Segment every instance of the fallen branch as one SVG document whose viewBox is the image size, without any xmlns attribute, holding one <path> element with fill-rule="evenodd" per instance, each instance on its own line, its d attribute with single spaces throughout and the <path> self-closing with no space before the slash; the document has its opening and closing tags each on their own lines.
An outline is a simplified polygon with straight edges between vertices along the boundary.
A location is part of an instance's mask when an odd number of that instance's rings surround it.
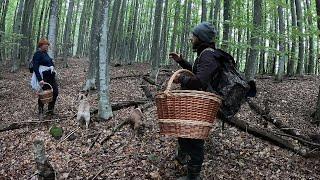
<svg viewBox="0 0 320 180">
<path fill-rule="evenodd" d="M 299 139 L 303 139 L 305 141 L 311 141 L 310 138 L 307 137 L 301 134 L 294 128 L 289 127 L 284 123 L 279 120 L 277 120 L 270 115 L 269 111 L 268 102 L 265 102 L 266 110 L 264 110 L 252 101 L 253 100 L 248 99 L 247 101 L 249 105 L 250 108 L 256 113 L 262 116 L 264 120 L 265 120 L 273 124 L 283 132 L 293 136 L 299 137 Z M 302 140 L 301 142 L 303 142 Z"/>
<path fill-rule="evenodd" d="M 135 106 L 141 105 L 146 103 L 149 101 L 143 100 L 137 100 L 133 101 L 124 101 L 110 105 L 112 106 L 112 111 L 114 111 L 121 110 L 121 109 L 130 107 Z M 96 110 L 91 111 L 91 114 L 95 114 L 98 113 L 98 109 L 94 109 Z"/>
<path fill-rule="evenodd" d="M 114 80 L 128 78 L 138 78 L 140 76 L 146 76 L 146 74 L 136 74 L 138 75 L 135 74 L 133 75 L 128 75 L 124 76 L 112 77 L 111 80 Z"/>
<path fill-rule="evenodd" d="M 307 144 L 316 148 L 320 148 L 320 144 L 308 141 L 305 140 L 299 137 L 283 133 L 274 132 L 274 134 L 276 134 L 282 136 L 288 137 L 299 141 L 300 142 L 305 143 L 303 144 Z"/>
<path fill-rule="evenodd" d="M 61 143 L 67 139 L 68 138 L 74 133 L 81 128 L 79 127 L 77 128 L 69 133 L 69 134 L 62 139 L 59 143 Z"/>
<path fill-rule="evenodd" d="M 102 144 L 106 141 L 110 139 L 115 133 L 125 125 L 129 123 L 129 119 L 127 119 L 123 121 L 118 125 L 112 129 L 111 133 L 100 141 L 99 143 Z"/>
<path fill-rule="evenodd" d="M 34 124 L 40 124 L 54 122 L 58 122 L 62 120 L 60 119 L 53 119 L 55 120 L 50 120 L 34 121 L 29 121 L 15 122 L 8 124 L 0 124 L 0 132 L 2 132 L 12 130 L 23 128 L 29 125 Z"/>
<path fill-rule="evenodd" d="M 98 134 L 92 143 L 89 147 L 87 151 L 88 153 L 91 149 L 95 144 L 99 138 L 101 134 L 101 132 L 99 133 Z"/>
<path fill-rule="evenodd" d="M 287 140 L 286 140 L 281 137 L 276 135 L 269 131 L 265 129 L 260 128 L 250 125 L 245 121 L 239 119 L 235 117 L 233 117 L 235 118 L 223 120 L 226 122 L 231 125 L 236 127 L 239 129 L 262 139 L 271 142 L 276 145 L 280 147 L 285 148 L 300 155 L 304 156 L 305 154 L 305 152 L 304 152 L 297 147 L 296 147 Z"/>
</svg>

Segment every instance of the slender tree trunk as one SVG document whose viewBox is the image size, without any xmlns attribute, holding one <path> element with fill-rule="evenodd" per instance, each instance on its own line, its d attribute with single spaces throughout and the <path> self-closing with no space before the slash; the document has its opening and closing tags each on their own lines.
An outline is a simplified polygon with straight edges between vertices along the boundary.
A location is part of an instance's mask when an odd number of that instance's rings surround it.
<svg viewBox="0 0 320 180">
<path fill-rule="evenodd" d="M 214 23 L 214 18 L 213 20 L 214 16 L 214 4 L 215 6 L 214 0 L 211 0 L 210 5 L 209 19 L 209 23 L 210 21 L 213 25 Z"/>
<path fill-rule="evenodd" d="M 214 16 L 213 15 L 214 19 L 214 21 L 213 19 L 215 27 L 218 29 L 219 20 L 219 16 L 221 7 L 221 0 L 216 0 L 215 3 L 216 1 L 215 5 Z"/>
<path fill-rule="evenodd" d="M 316 108 L 314 119 L 318 121 L 320 121 L 320 87 L 319 89 L 318 98 Z M 320 0 L 316 0 L 317 18 L 318 16 L 317 23 L 318 29 L 320 32 L 320 18 L 319 20 L 320 14 Z M 318 39 L 320 36 L 320 34 L 318 34 Z"/>
<path fill-rule="evenodd" d="M 295 6 L 295 0 L 290 0 L 290 7 L 292 23 L 291 22 L 292 27 L 291 40 L 292 38 L 291 49 L 291 54 L 290 58 L 288 62 L 288 76 L 293 76 L 295 73 L 295 69 L 296 51 L 296 34 L 292 32 L 296 31 L 297 27 L 296 13 Z"/>
<path fill-rule="evenodd" d="M 129 48 L 130 46 L 129 53 L 129 64 L 135 62 L 136 58 L 136 31 L 137 23 L 137 19 L 139 8 L 138 8 L 139 3 L 138 0 L 135 0 L 134 3 L 134 4 L 133 21 L 131 25 L 131 32 L 130 39 L 130 43 Z"/>
<path fill-rule="evenodd" d="M 302 75 L 304 74 L 303 69 L 304 71 L 304 39 L 302 33 L 303 35 L 303 22 L 302 13 L 301 0 L 295 0 L 296 9 L 297 19 L 297 23 L 299 30 L 299 56 L 297 69 L 297 73 L 298 75 Z"/>
<path fill-rule="evenodd" d="M 307 11 L 310 12 L 310 15 L 308 12 L 308 25 L 309 23 L 308 29 L 310 33 L 309 38 L 309 59 L 308 70 L 308 74 L 315 74 L 315 64 L 314 47 L 314 37 L 312 33 L 313 22 L 311 14 L 311 2 L 310 0 L 307 0 L 306 5 L 307 3 Z"/>
<path fill-rule="evenodd" d="M 5 25 L 6 17 L 8 9 L 9 4 L 9 0 L 4 0 L 3 4 L 0 4 L 1 5 L 3 6 L 3 12 L 0 12 L 1 17 L 0 18 L 1 18 L 0 23 L 0 31 L 5 32 L 5 27 L 6 29 Z M 6 53 L 5 48 L 1 48 L 3 49 L 0 49 L 0 62 L 2 62 L 6 57 Z M 0 42 L 4 41 L 4 38 L 1 32 L 0 34 Z"/>
<path fill-rule="evenodd" d="M 100 1 L 102 0 L 94 0 L 94 8 L 93 15 L 94 17 L 91 25 L 90 40 L 90 47 L 89 60 L 90 60 L 86 83 L 83 89 L 84 90 L 96 89 L 96 77 L 98 70 L 98 64 L 99 58 L 98 60 L 97 54 L 99 54 L 99 45 L 98 47 L 99 41 L 99 29 L 100 15 L 101 3 Z"/>
<path fill-rule="evenodd" d="M 32 39 L 31 34 L 32 36 L 33 13 L 33 9 L 35 2 L 35 0 L 30 0 L 26 1 L 24 9 L 22 22 L 22 26 L 24 30 L 22 33 L 24 37 L 22 40 L 21 47 L 21 51 L 20 61 L 25 63 L 30 59 L 32 54 L 31 50 L 33 49 Z"/>
<path fill-rule="evenodd" d="M 152 61 L 151 59 L 152 67 L 151 77 L 154 78 L 159 68 L 160 62 L 159 44 L 160 36 L 161 24 L 161 20 L 162 8 L 163 0 L 156 0 L 156 5 L 154 22 L 153 35 L 152 46 L 151 53 Z"/>
<path fill-rule="evenodd" d="M 43 27 L 42 26 L 42 20 L 44 16 L 44 12 L 46 8 L 47 1 L 43 1 L 42 4 L 42 6 L 40 14 L 40 19 L 38 23 L 38 27 L 39 29 L 37 35 L 37 41 L 35 42 L 39 42 L 41 33 L 41 30 L 45 28 Z"/>
<path fill-rule="evenodd" d="M 121 64 L 121 57 L 120 59 L 122 52 L 119 56 L 118 53 L 114 53 L 114 52 L 118 52 L 119 49 L 121 49 L 120 47 L 123 41 L 123 33 L 125 17 L 127 6 L 127 0 L 122 0 L 120 14 L 119 23 L 119 27 L 116 33 L 116 37 L 113 38 L 115 42 L 114 43 L 114 48 L 113 46 L 110 53 L 112 53 L 112 57 L 117 59 L 116 60 L 117 64 Z"/>
<path fill-rule="evenodd" d="M 56 50 L 57 31 L 58 13 L 58 0 L 51 0 L 50 5 L 50 14 L 48 30 L 48 39 L 50 43 L 50 47 L 48 52 L 49 56 L 53 59 L 55 59 Z"/>
<path fill-rule="evenodd" d="M 259 36 L 259 30 L 261 27 L 262 7 L 262 0 L 254 0 L 254 10 L 253 15 L 254 19 L 253 21 L 254 29 L 256 29 L 252 32 L 251 39 L 251 45 L 249 58 L 247 62 L 246 63 L 245 70 L 245 74 L 247 79 L 254 79 L 255 74 L 256 72 L 257 64 L 257 60 L 256 60 L 259 53 L 260 52 L 256 49 L 255 48 L 260 45 L 258 34 Z"/>
<path fill-rule="evenodd" d="M 101 3 L 103 8 L 102 15 L 100 19 L 100 23 L 101 25 L 100 29 L 99 48 L 99 98 L 99 108 L 98 115 L 101 120 L 107 120 L 113 117 L 110 101 L 109 84 L 110 84 L 109 67 L 108 50 L 108 30 L 108 10 L 109 0 L 101 0 L 102 1 Z"/>
<path fill-rule="evenodd" d="M 76 47 L 77 47 L 76 41 L 75 39 L 76 35 L 76 31 L 78 22 L 78 16 L 80 12 L 80 0 L 77 0 L 76 9 L 74 12 L 75 12 L 75 16 L 74 14 L 72 22 L 73 20 L 74 24 L 72 27 L 72 33 L 70 43 L 71 41 L 72 46 L 70 52 L 71 50 L 70 54 L 71 52 L 71 56 L 74 56 L 75 52 L 74 52 Z"/>
<path fill-rule="evenodd" d="M 119 21 L 121 21 L 119 14 L 121 6 L 121 0 L 116 0 L 118 1 L 114 1 L 112 13 L 112 15 L 109 34 L 110 42 L 109 40 L 110 48 L 109 59 L 112 60 L 111 57 L 113 57 L 113 56 L 115 49 L 118 30 L 119 25 L 120 27 Z"/>
<path fill-rule="evenodd" d="M 207 21 L 207 0 L 202 0 L 202 11 L 201 18 L 201 22 Z"/>
<path fill-rule="evenodd" d="M 285 68 L 285 53 L 284 38 L 285 28 L 284 30 L 285 25 L 284 23 L 283 6 L 282 8 L 280 4 L 278 7 L 279 25 L 279 30 L 280 34 L 279 41 L 279 46 L 280 56 L 279 60 L 278 73 L 276 78 L 278 81 L 282 81 Z"/>
<path fill-rule="evenodd" d="M 73 45 L 71 44 L 70 37 L 72 20 L 72 16 L 74 7 L 74 0 L 69 0 L 69 5 L 67 15 L 67 19 L 66 19 L 64 35 L 63 42 L 63 55 L 64 67 L 67 68 L 68 68 L 68 58 L 70 55 L 70 50 Z"/>
<path fill-rule="evenodd" d="M 167 39 L 168 23 L 168 1 L 170 0 L 164 0 L 165 2 L 163 13 L 163 22 L 161 36 L 160 50 L 161 50 L 160 59 L 162 62 L 166 62 L 165 61 L 167 54 L 167 41 L 168 37 Z"/>
<path fill-rule="evenodd" d="M 24 0 L 20 0 L 19 3 L 18 9 L 14 23 L 14 25 L 13 32 L 17 34 L 21 34 L 22 14 L 23 15 Z M 13 60 L 12 61 L 13 63 L 12 68 L 12 72 L 16 72 L 20 67 L 20 65 L 21 65 L 19 60 L 20 48 L 20 43 L 19 45 L 18 41 L 12 50 L 12 56 Z"/>
<path fill-rule="evenodd" d="M 173 26 L 172 37 L 171 39 L 170 52 L 175 52 L 177 50 L 176 45 L 177 34 L 179 23 L 180 17 L 181 0 L 176 0 L 175 7 L 175 12 Z"/>
<path fill-rule="evenodd" d="M 230 22 L 229 22 L 231 18 L 230 11 L 231 1 L 229 0 L 224 0 L 224 11 L 223 18 L 224 16 L 223 23 L 223 36 L 222 45 L 222 49 L 227 49 L 228 47 L 228 43 L 230 27 Z"/>
</svg>

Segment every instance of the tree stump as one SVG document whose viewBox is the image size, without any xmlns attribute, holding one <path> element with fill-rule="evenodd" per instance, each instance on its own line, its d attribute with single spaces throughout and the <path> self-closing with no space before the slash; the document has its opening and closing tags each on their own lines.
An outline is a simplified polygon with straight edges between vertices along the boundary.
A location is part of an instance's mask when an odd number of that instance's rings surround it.
<svg viewBox="0 0 320 180">
<path fill-rule="evenodd" d="M 41 180 L 55 180 L 55 173 L 52 166 L 51 165 L 48 161 L 46 156 L 45 155 L 45 151 L 44 144 L 42 140 L 35 140 L 33 144 L 34 144 L 34 153 L 36 164 L 38 171 L 38 179 Z"/>
</svg>

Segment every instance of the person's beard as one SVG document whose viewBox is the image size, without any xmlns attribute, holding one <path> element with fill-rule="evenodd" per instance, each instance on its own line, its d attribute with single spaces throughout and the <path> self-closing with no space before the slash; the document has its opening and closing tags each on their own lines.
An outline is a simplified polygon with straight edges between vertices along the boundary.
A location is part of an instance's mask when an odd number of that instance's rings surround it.
<svg viewBox="0 0 320 180">
<path fill-rule="evenodd" d="M 193 52 L 197 52 L 197 50 L 199 47 L 201 43 L 200 41 L 196 41 L 195 43 L 192 43 L 192 46 Z"/>
</svg>

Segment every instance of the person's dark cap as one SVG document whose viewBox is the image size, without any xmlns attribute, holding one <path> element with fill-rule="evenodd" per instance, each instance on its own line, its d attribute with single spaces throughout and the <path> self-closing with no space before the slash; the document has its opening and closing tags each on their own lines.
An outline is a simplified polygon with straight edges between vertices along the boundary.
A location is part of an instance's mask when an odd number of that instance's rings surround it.
<svg viewBox="0 0 320 180">
<path fill-rule="evenodd" d="M 211 43 L 215 41 L 216 35 L 217 34 L 215 29 L 213 25 L 211 23 L 207 22 L 202 22 L 194 28 L 192 32 L 200 41 L 208 43 Z"/>
</svg>

